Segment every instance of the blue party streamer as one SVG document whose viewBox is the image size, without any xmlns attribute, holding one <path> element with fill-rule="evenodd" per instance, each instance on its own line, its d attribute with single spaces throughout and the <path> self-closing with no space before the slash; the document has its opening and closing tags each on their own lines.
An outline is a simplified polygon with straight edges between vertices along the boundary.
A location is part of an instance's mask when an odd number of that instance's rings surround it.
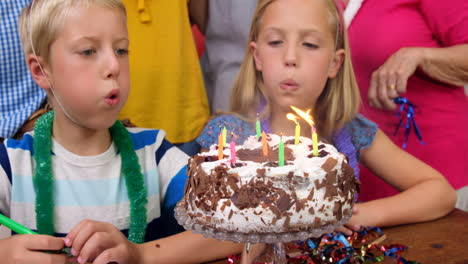
<svg viewBox="0 0 468 264">
<path fill-rule="evenodd" d="M 396 127 L 393 135 L 396 135 L 400 127 L 405 127 L 405 139 L 403 144 L 403 148 L 406 148 L 409 137 L 411 130 L 411 126 L 412 126 L 417 137 L 421 144 L 425 145 L 422 139 L 421 131 L 419 129 L 416 123 L 414 116 L 415 112 L 414 109 L 418 107 L 404 97 L 398 97 L 394 99 L 394 103 L 400 105 L 399 110 L 396 114 L 399 118 L 399 122 Z M 405 124 L 403 126 L 404 120 Z"/>
</svg>

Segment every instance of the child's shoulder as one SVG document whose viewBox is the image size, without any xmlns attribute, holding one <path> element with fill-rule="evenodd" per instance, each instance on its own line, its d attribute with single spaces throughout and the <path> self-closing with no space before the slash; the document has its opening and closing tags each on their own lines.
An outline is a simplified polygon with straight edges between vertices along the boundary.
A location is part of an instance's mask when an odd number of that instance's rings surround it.
<svg viewBox="0 0 468 264">
<path fill-rule="evenodd" d="M 127 130 L 129 133 L 131 137 L 134 144 L 134 147 L 136 150 L 147 146 L 153 145 L 157 146 L 161 145 L 164 141 L 166 136 L 166 132 L 164 130 L 160 129 L 154 129 L 134 127 L 128 127 Z"/>
<path fill-rule="evenodd" d="M 226 128 L 228 134 L 233 133 L 238 136 L 239 141 L 254 133 L 253 125 L 249 122 L 245 120 L 234 114 L 219 114 L 213 116 L 208 122 L 204 128 L 200 135 L 196 140 L 203 148 L 209 148 L 209 146 L 217 142 L 218 135 L 223 130 L 221 129 Z"/>
<path fill-rule="evenodd" d="M 377 124 L 368 119 L 361 114 L 357 114 L 356 117 L 346 124 L 345 128 L 350 132 L 354 145 L 359 149 L 368 147 L 373 141 L 378 128 Z"/>
<path fill-rule="evenodd" d="M 30 131 L 26 133 L 19 139 L 15 139 L 11 138 L 5 139 L 4 144 L 6 148 L 11 149 L 20 149 L 26 151 L 33 152 L 34 138 L 34 131 Z"/>
</svg>

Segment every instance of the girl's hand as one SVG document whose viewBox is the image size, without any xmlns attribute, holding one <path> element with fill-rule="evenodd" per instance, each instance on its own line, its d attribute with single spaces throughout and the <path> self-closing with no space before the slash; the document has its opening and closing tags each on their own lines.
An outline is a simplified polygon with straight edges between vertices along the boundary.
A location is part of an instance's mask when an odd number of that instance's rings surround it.
<svg viewBox="0 0 468 264">
<path fill-rule="evenodd" d="M 110 262 L 115 262 L 120 264 L 131 263 L 140 263 L 137 245 L 130 242 L 127 239 L 121 232 L 111 224 L 88 220 L 84 220 L 72 229 L 65 239 L 66 246 L 72 246 L 72 254 L 77 257 L 77 261 L 81 264 L 88 262 L 92 262 L 94 264 L 106 264 Z"/>
<path fill-rule="evenodd" d="M 412 76 L 418 67 L 422 63 L 423 57 L 423 50 L 420 48 L 409 47 L 411 48 L 402 48 L 388 58 L 385 63 L 372 73 L 370 85 L 368 92 L 368 97 L 370 105 L 377 108 L 389 110 L 396 110 L 396 105 L 393 101 L 393 99 L 406 92 L 407 88 L 407 81 L 410 76 Z"/>
<path fill-rule="evenodd" d="M 356 217 L 355 214 L 356 216 L 359 212 L 358 204 L 355 204 L 353 208 L 353 215 L 349 221 L 349 222 L 342 226 L 334 230 L 336 232 L 341 232 L 346 235 L 352 235 L 353 231 L 358 231 L 361 229 L 361 225 L 359 224 L 355 221 Z"/>
<path fill-rule="evenodd" d="M 1 263 L 31 264 L 35 263 L 60 264 L 66 263 L 67 259 L 66 254 L 51 254 L 40 251 L 53 251 L 62 249 L 65 245 L 63 238 L 59 238 L 45 235 L 15 235 L 5 239 L 0 239 L 0 255 Z"/>
</svg>

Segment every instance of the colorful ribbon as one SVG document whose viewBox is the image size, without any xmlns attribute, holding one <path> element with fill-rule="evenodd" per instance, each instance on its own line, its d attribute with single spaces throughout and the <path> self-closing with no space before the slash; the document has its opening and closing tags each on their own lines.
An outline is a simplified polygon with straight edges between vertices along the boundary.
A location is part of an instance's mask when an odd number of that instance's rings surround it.
<svg viewBox="0 0 468 264">
<path fill-rule="evenodd" d="M 421 131 L 419 129 L 416 123 L 414 115 L 415 115 L 415 109 L 417 106 L 404 97 L 398 97 L 394 99 L 394 103 L 399 105 L 399 111 L 395 114 L 399 117 L 399 122 L 396 127 L 393 135 L 396 135 L 400 127 L 405 126 L 405 133 L 404 131 L 405 139 L 403 145 L 404 150 L 406 148 L 409 137 L 411 131 L 411 127 L 413 127 L 415 133 L 418 139 L 422 145 L 426 145 L 425 144 L 422 139 Z"/>
</svg>

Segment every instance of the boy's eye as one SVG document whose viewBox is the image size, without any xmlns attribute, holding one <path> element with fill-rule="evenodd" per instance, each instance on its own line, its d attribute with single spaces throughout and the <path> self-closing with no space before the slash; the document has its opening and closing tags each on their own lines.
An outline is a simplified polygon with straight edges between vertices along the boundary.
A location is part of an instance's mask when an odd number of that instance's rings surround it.
<svg viewBox="0 0 468 264">
<path fill-rule="evenodd" d="M 85 56 L 90 56 L 96 52 L 94 49 L 84 49 L 86 50 L 82 50 L 80 53 Z"/>
<path fill-rule="evenodd" d="M 128 49 L 117 49 L 116 52 L 117 55 L 127 55 L 129 53 Z"/>
<path fill-rule="evenodd" d="M 315 49 L 319 48 L 318 47 L 318 45 L 308 42 L 304 42 L 303 45 L 304 46 L 308 48 Z"/>
<path fill-rule="evenodd" d="M 270 41 L 269 40 L 268 45 L 272 46 L 276 46 L 281 44 L 283 42 L 280 40 L 276 40 L 274 41 Z"/>
</svg>

